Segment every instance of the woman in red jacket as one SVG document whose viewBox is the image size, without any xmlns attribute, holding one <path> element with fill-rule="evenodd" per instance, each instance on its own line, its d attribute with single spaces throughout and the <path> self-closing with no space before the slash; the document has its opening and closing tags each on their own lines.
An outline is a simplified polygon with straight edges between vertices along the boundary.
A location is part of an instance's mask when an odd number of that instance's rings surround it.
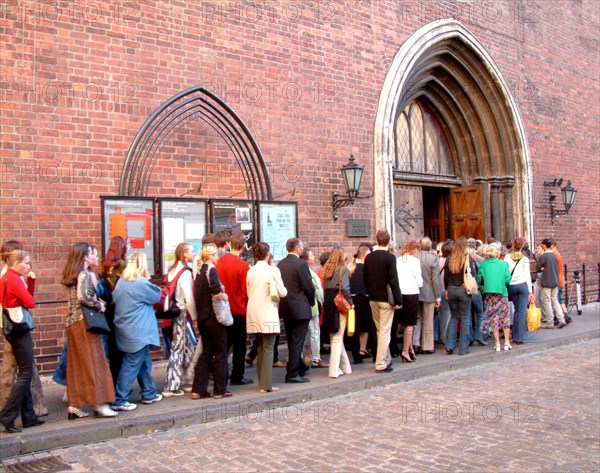
<svg viewBox="0 0 600 473">
<path fill-rule="evenodd" d="M 21 414 L 22 422 L 25 428 L 41 425 L 45 422 L 37 418 L 33 406 L 33 401 L 30 388 L 32 376 L 34 359 L 33 352 L 33 341 L 29 331 L 18 334 L 11 333 L 5 334 L 6 341 L 11 344 L 14 355 L 18 368 L 17 378 L 11 389 L 10 395 L 4 407 L 0 413 L 0 422 L 9 433 L 17 433 L 22 431 L 14 426 L 15 419 Z M 14 250 L 8 253 L 6 260 L 8 269 L 5 274 L 0 280 L 0 300 L 4 309 L 17 308 L 22 306 L 27 309 L 31 309 L 36 305 L 33 296 L 35 285 L 35 274 L 31 272 L 28 254 L 20 250 Z M 22 277 L 27 277 L 27 287 L 25 287 Z"/>
</svg>

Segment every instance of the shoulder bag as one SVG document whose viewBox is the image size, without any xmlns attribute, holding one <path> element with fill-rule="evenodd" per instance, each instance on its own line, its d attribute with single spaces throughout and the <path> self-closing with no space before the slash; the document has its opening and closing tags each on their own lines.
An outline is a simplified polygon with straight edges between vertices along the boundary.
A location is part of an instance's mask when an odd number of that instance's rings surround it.
<svg viewBox="0 0 600 473">
<path fill-rule="evenodd" d="M 224 299 L 218 299 L 213 294 L 212 299 L 212 307 L 218 322 L 223 325 L 227 327 L 233 325 L 234 320 L 231 311 L 230 305 L 228 301 Z M 207 271 L 207 278 L 209 286 L 209 292 L 210 290 L 210 266 Z"/>
<path fill-rule="evenodd" d="M 16 336 L 23 335 L 27 333 L 35 328 L 35 324 L 31 315 L 28 309 L 22 306 L 12 308 L 3 308 L 2 313 L 4 334 Z M 8 278 L 7 276 L 4 280 L 4 291 L 3 300 L 6 300 L 6 293 Z"/>
<path fill-rule="evenodd" d="M 103 313 L 80 303 L 80 306 L 83 316 L 85 327 L 87 331 L 92 333 L 99 334 L 106 334 L 111 333 L 110 329 L 107 322 L 106 317 Z"/>
<path fill-rule="evenodd" d="M 337 309 L 340 314 L 347 315 L 349 311 L 352 307 L 352 305 L 346 298 L 343 291 L 342 286 L 342 268 L 339 275 L 338 292 L 334 299 L 334 303 Z"/>
<path fill-rule="evenodd" d="M 466 290 L 467 294 L 472 295 L 476 294 L 478 292 L 478 288 L 477 281 L 471 273 L 470 260 L 468 256 L 465 261 L 464 282 L 464 286 Z"/>
</svg>

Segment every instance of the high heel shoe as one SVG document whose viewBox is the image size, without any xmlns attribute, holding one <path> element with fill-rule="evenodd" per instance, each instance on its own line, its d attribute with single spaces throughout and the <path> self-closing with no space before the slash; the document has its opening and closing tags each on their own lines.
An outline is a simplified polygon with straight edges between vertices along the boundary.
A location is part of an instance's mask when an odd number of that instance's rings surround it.
<svg viewBox="0 0 600 473">
<path fill-rule="evenodd" d="M 512 347 L 510 343 L 506 342 L 505 342 L 504 346 L 504 350 L 507 351 L 512 349 Z"/>
<path fill-rule="evenodd" d="M 90 416 L 89 415 L 89 413 L 78 408 L 73 406 L 69 406 L 68 409 L 68 420 L 73 420 L 77 418 L 81 418 Z"/>
<path fill-rule="evenodd" d="M 500 349 L 500 344 L 498 344 L 494 346 L 494 351 L 499 352 L 500 352 L 501 348 Z"/>
<path fill-rule="evenodd" d="M 414 361 L 416 360 L 416 355 L 414 350 L 410 350 L 409 352 L 409 356 L 413 362 Z"/>
<path fill-rule="evenodd" d="M 403 354 L 405 353 L 401 353 L 400 357 L 401 357 L 403 364 L 404 362 L 411 363 L 415 361 L 408 355 Z"/>
<path fill-rule="evenodd" d="M 107 404 L 102 404 L 104 405 L 96 406 L 95 412 L 97 417 L 115 417 L 118 415 L 116 411 L 112 410 L 110 406 Z"/>
</svg>

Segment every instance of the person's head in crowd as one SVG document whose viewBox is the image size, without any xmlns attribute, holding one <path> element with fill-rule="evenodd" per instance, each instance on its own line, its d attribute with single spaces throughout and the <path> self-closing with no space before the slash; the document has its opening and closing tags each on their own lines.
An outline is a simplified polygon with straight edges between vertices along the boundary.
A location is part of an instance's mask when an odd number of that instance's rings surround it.
<svg viewBox="0 0 600 473">
<path fill-rule="evenodd" d="M 339 268 L 345 266 L 345 253 L 342 247 L 336 247 L 332 252 L 324 267 L 324 279 L 331 279 L 336 272 L 339 271 Z"/>
<path fill-rule="evenodd" d="M 202 238 L 202 245 L 205 245 L 211 243 L 215 243 L 215 235 L 212 233 L 206 233 Z"/>
<path fill-rule="evenodd" d="M 324 267 L 326 263 L 331 255 L 331 251 L 322 252 L 319 258 L 320 265 Z"/>
<path fill-rule="evenodd" d="M 250 250 L 256 261 L 268 261 L 270 257 L 270 247 L 267 243 L 263 242 L 258 242 L 253 244 Z"/>
<path fill-rule="evenodd" d="M 419 251 L 421 250 L 421 246 L 419 242 L 416 240 L 410 240 L 409 242 L 405 243 L 400 251 L 400 256 L 413 255 L 414 255 Z"/>
<path fill-rule="evenodd" d="M 80 272 L 83 271 L 86 266 L 86 258 L 88 262 L 87 266 L 89 266 L 90 259 L 92 250 L 90 245 L 86 242 L 79 242 L 74 244 L 69 248 L 69 252 L 67 257 L 67 261 L 63 269 L 62 278 L 62 284 L 67 287 L 71 287 L 77 284 L 77 279 Z"/>
<path fill-rule="evenodd" d="M 122 274 L 121 278 L 127 281 L 133 281 L 137 279 L 150 279 L 150 275 L 149 273 L 146 254 L 140 251 L 136 251 L 129 256 L 127 261 L 127 265 Z"/>
<path fill-rule="evenodd" d="M 106 255 L 102 264 L 102 270 L 104 274 L 108 274 L 110 270 L 119 265 L 120 262 L 124 262 L 126 257 L 127 249 L 127 240 L 120 236 L 116 236 L 111 238 L 108 250 L 107 249 Z"/>
<path fill-rule="evenodd" d="M 214 236 L 214 241 L 219 251 L 225 251 L 229 250 L 231 241 L 231 234 L 227 231 L 219 231 Z"/>
<path fill-rule="evenodd" d="M 299 257 L 302 252 L 304 248 L 303 249 L 303 244 L 301 240 L 297 238 L 289 238 L 286 243 L 286 249 L 288 253 L 293 253 L 298 255 Z"/>
<path fill-rule="evenodd" d="M 377 245 L 382 248 L 387 248 L 389 244 L 391 238 L 389 232 L 384 228 L 378 230 L 376 237 Z"/>
<path fill-rule="evenodd" d="M 14 250 L 22 250 L 23 246 L 22 243 L 16 240 L 9 240 L 2 243 L 0 250 L 0 259 L 5 263 L 7 262 L 8 254 Z"/>
</svg>

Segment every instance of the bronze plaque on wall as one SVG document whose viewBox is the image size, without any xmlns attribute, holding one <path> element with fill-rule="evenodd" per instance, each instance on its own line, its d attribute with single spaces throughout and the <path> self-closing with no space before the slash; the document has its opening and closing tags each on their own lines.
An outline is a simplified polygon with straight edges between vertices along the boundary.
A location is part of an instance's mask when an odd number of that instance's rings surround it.
<svg viewBox="0 0 600 473">
<path fill-rule="evenodd" d="M 370 219 L 347 219 L 347 237 L 367 237 L 371 236 L 370 231 Z"/>
</svg>

